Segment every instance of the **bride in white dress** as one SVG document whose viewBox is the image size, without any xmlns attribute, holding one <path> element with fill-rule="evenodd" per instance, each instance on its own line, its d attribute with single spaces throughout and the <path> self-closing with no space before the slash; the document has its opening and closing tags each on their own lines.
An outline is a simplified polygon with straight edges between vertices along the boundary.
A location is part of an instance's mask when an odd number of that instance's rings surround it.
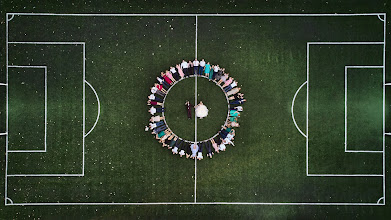
<svg viewBox="0 0 391 220">
<path fill-rule="evenodd" d="M 207 116 L 208 115 L 208 111 L 209 111 L 207 107 L 202 103 L 202 101 L 197 105 L 195 107 L 195 113 L 196 117 L 197 117 L 201 119 Z"/>
</svg>

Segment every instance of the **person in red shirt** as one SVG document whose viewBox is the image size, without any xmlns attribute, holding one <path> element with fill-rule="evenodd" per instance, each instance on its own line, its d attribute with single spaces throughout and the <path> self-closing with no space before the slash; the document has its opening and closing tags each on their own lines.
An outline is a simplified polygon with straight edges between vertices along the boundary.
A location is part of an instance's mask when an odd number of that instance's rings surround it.
<svg viewBox="0 0 391 220">
<path fill-rule="evenodd" d="M 168 84 L 172 85 L 173 83 L 173 81 L 163 72 L 161 72 L 161 75 Z"/>
<path fill-rule="evenodd" d="M 164 89 L 162 84 L 155 83 L 155 87 L 159 90 L 165 94 L 167 94 L 167 91 Z"/>
</svg>

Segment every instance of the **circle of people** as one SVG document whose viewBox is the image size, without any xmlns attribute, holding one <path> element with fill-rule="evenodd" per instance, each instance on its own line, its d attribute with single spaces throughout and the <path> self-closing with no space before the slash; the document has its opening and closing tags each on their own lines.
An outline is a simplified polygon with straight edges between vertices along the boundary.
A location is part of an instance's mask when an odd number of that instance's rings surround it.
<svg viewBox="0 0 391 220">
<path fill-rule="evenodd" d="M 240 93 L 241 88 L 238 87 L 238 82 L 231 77 L 226 73 L 224 68 L 220 68 L 219 65 L 212 65 L 203 59 L 199 62 L 196 58 L 194 61 L 187 61 L 183 60 L 181 64 L 178 64 L 163 72 L 155 79 L 157 80 L 153 87 L 150 88 L 151 93 L 148 97 L 147 105 L 151 106 L 148 111 L 152 116 L 149 125 L 145 127 L 145 131 L 150 131 L 161 144 L 171 150 L 173 154 L 178 154 L 182 157 L 201 160 L 203 159 L 203 153 L 206 152 L 207 157 L 212 158 L 214 154 L 225 150 L 228 145 L 234 146 L 235 128 L 239 127 L 238 119 L 243 109 L 242 105 L 246 100 L 243 93 Z M 207 78 L 215 83 L 222 88 L 229 100 L 229 116 L 219 132 L 213 137 L 207 140 L 197 142 L 193 142 L 181 139 L 170 130 L 167 125 L 164 116 L 159 115 L 165 113 L 164 102 L 164 98 L 167 94 L 168 89 L 179 81 L 186 78 L 195 76 Z M 185 106 L 188 118 L 192 118 L 191 111 L 194 106 L 187 100 Z"/>
</svg>

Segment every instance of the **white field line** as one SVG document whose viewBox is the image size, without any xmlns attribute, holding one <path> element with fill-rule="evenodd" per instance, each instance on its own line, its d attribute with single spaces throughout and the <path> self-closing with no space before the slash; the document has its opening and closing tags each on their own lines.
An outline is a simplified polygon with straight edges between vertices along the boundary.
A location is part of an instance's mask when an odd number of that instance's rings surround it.
<svg viewBox="0 0 391 220">
<path fill-rule="evenodd" d="M 391 83 L 386 83 L 383 85 L 387 86 L 391 85 Z"/>
<path fill-rule="evenodd" d="M 344 137 L 345 135 L 344 148 L 346 153 L 383 153 L 383 151 L 363 150 L 348 150 L 348 142 L 347 125 L 348 127 L 347 118 L 348 109 L 347 105 L 348 99 L 347 100 L 348 88 L 348 69 L 376 69 L 383 68 L 383 66 L 345 66 L 345 73 L 344 71 L 345 81 L 344 85 L 345 87 L 345 112 L 344 119 L 345 117 L 345 122 Z"/>
<path fill-rule="evenodd" d="M 197 201 L 197 194 L 196 196 L 197 188 L 197 157 L 194 158 L 195 162 L 194 167 L 195 171 L 194 180 L 194 203 L 198 202 Z M 197 95 L 198 97 L 197 85 L 198 73 L 193 74 L 195 75 L 195 104 L 193 105 L 197 105 Z M 196 115 L 194 115 L 195 125 L 195 144 L 199 144 L 197 142 L 197 119 Z M 197 57 L 197 31 L 198 19 L 196 15 L 196 32 L 195 49 L 195 54 Z"/>
<path fill-rule="evenodd" d="M 100 100 L 96 91 L 92 85 L 87 81 L 85 79 L 85 82 L 91 89 L 94 93 L 96 97 L 98 105 L 98 110 L 97 117 L 93 126 L 84 136 L 85 137 L 87 137 L 92 131 L 94 129 L 98 122 L 100 115 L 100 109 L 101 103 L 100 105 Z"/>
<path fill-rule="evenodd" d="M 7 178 L 8 172 L 8 135 L 6 135 L 5 163 L 5 172 L 4 191 L 4 195 L 5 201 L 4 199 L 5 206 L 7 203 L 8 193 L 7 189 L 8 181 L 8 176 Z M 8 47 L 9 49 L 8 40 L 9 36 L 8 35 L 8 23 L 9 21 L 8 16 L 8 12 L 6 15 L 6 61 L 5 66 L 6 64 L 6 84 L 8 85 L 9 76 L 8 75 L 9 71 L 8 68 L 9 58 Z M 5 133 L 9 134 L 8 133 L 9 111 L 9 90 L 7 85 L 6 90 L 6 129 Z"/>
<path fill-rule="evenodd" d="M 98 203 L 68 203 L 61 203 L 22 203 L 4 204 L 7 206 L 77 206 L 81 205 L 86 206 L 103 206 L 120 205 L 118 206 L 131 205 L 141 206 L 144 205 L 274 205 L 289 206 L 293 206 L 297 205 L 300 206 L 304 205 L 317 206 L 372 206 L 384 206 L 386 203 L 342 203 L 344 202 L 336 203 L 322 203 L 318 202 L 312 203 L 306 202 L 308 203 L 297 203 L 291 202 L 293 203 L 285 202 L 268 203 L 258 202 L 260 203 L 254 202 L 196 202 L 198 203 L 190 202 L 163 202 L 141 203 Z"/>
<path fill-rule="evenodd" d="M 306 176 L 323 177 L 383 177 L 383 175 L 381 174 L 309 174 Z"/>
<path fill-rule="evenodd" d="M 10 68 L 20 68 L 44 69 L 44 90 L 45 88 L 44 95 L 45 102 L 44 111 L 44 115 L 45 113 L 44 120 L 44 150 L 10 150 L 7 152 L 12 153 L 42 153 L 47 152 L 47 66 L 19 65 L 7 65 L 9 69 Z"/>
<path fill-rule="evenodd" d="M 384 42 L 307 42 L 307 44 L 312 45 L 373 45 L 371 44 L 376 45 L 384 45 Z"/>
<path fill-rule="evenodd" d="M 383 27 L 383 43 L 384 41 L 383 48 L 383 133 L 385 133 L 385 121 L 386 117 L 385 112 L 386 112 L 385 107 L 386 87 L 385 89 L 386 77 L 386 32 L 386 15 L 384 12 Z M 386 158 L 385 156 L 386 154 L 385 141 L 385 137 L 383 134 L 383 204 L 387 203 L 386 202 L 386 166 L 385 162 Z"/>
<path fill-rule="evenodd" d="M 86 57 L 85 42 L 8 42 L 8 20 L 6 23 L 6 67 L 7 65 L 6 71 L 7 85 L 8 83 L 8 68 L 22 68 L 47 67 L 45 66 L 15 66 L 17 65 L 9 66 L 8 63 L 8 44 L 31 44 L 36 45 L 34 44 L 41 45 L 82 45 L 83 47 L 83 106 L 83 148 L 82 173 L 80 174 L 8 174 L 8 152 L 14 152 L 16 151 L 8 151 L 8 135 L 6 137 L 6 161 L 5 184 L 5 198 L 7 198 L 7 177 L 32 177 L 36 176 L 41 177 L 63 177 L 80 176 L 84 176 L 85 164 L 85 136 L 84 138 L 85 130 L 85 71 L 86 73 L 85 65 Z M 6 129 L 8 134 L 8 86 L 7 87 L 7 106 Z M 24 152 L 27 153 L 29 152 Z M 5 202 L 6 204 L 6 199 Z"/>
<path fill-rule="evenodd" d="M 380 21 L 385 22 L 385 19 L 382 19 L 381 16 L 385 16 L 385 14 L 383 15 L 379 15 L 381 14 L 377 15 L 377 16 Z"/>
<path fill-rule="evenodd" d="M 86 43 L 84 42 L 8 42 L 8 44 L 31 44 L 35 45 L 33 44 L 52 45 L 83 45 Z"/>
<path fill-rule="evenodd" d="M 12 13 L 7 13 L 6 18 L 6 19 L 8 22 L 12 20 L 14 18 L 14 14 Z M 8 16 L 11 15 L 11 17 Z"/>
<path fill-rule="evenodd" d="M 310 58 L 309 51 L 310 45 L 383 45 L 383 48 L 385 48 L 385 34 L 384 36 L 384 42 L 307 42 L 307 109 L 306 113 L 307 118 L 306 125 L 307 136 L 306 141 L 306 175 L 314 177 L 383 177 L 383 188 L 385 193 L 385 151 L 384 153 L 385 148 L 384 137 L 383 138 L 383 174 L 309 174 L 309 139 L 308 132 L 309 134 L 308 125 L 308 117 L 309 95 L 309 56 Z M 385 70 L 385 58 L 383 55 L 383 66 L 381 66 L 383 69 L 383 73 Z M 383 105 L 384 107 L 385 98 L 384 87 L 383 90 Z M 384 129 L 384 110 L 383 112 L 383 131 Z M 385 82 L 385 74 L 384 76 L 384 84 Z M 380 66 L 376 66 L 377 69 Z M 353 67 L 358 67 L 356 66 L 350 66 Z"/>
<path fill-rule="evenodd" d="M 307 138 L 307 136 L 299 127 L 296 122 L 294 115 L 294 106 L 296 97 L 299 92 L 303 86 L 307 84 L 307 81 L 305 81 L 298 89 L 295 94 L 292 101 L 291 110 L 291 116 L 295 126 L 298 131 L 306 138 Z"/>
<path fill-rule="evenodd" d="M 6 133 L 0 133 L 0 136 L 7 135 L 9 134 Z"/>
<path fill-rule="evenodd" d="M 383 199 L 384 202 L 384 197 L 382 197 L 378 199 L 377 204 L 382 204 L 380 203 Z"/>
<path fill-rule="evenodd" d="M 286 17 L 284 16 L 293 17 L 312 17 L 347 16 L 376 16 L 381 15 L 385 17 L 386 13 L 343 13 L 339 14 L 335 13 L 317 14 L 311 13 L 313 14 L 260 14 L 256 13 L 248 14 L 193 14 L 176 14 L 172 13 L 160 14 L 147 14 L 139 13 L 129 14 L 125 13 L 121 14 L 111 13 L 113 14 L 98 13 L 100 14 L 94 13 L 88 14 L 76 13 L 72 14 L 56 13 L 20 13 L 14 12 L 16 13 L 7 13 L 7 15 L 30 16 L 78 16 L 85 17 L 92 16 L 115 17 L 130 17 L 134 16 L 139 17 L 148 17 L 152 16 L 161 17 L 192 17 L 196 16 L 217 17 L 237 17 L 235 16 L 244 17 Z"/>
<path fill-rule="evenodd" d="M 85 175 L 83 174 L 9 174 L 6 176 L 11 177 L 82 177 Z"/>
<path fill-rule="evenodd" d="M 197 161 L 197 157 L 195 157 L 194 160 L 195 160 L 194 169 L 195 169 L 194 172 L 194 203 L 198 202 L 197 201 Z M 197 49 L 198 31 L 198 18 L 199 17 L 195 16 L 195 24 L 196 22 L 195 29 L 195 57 L 197 60 Z M 195 76 L 195 104 L 193 105 L 197 105 L 197 97 L 198 93 L 197 88 L 198 72 L 196 73 L 193 72 Z M 194 115 L 195 123 L 195 144 L 197 144 L 197 119 L 196 115 Z"/>
<path fill-rule="evenodd" d="M 8 18 L 8 15 L 12 15 L 11 19 L 16 15 L 50 16 L 115 16 L 113 17 L 122 16 L 204 16 L 211 17 L 215 16 L 230 17 L 238 16 L 249 17 L 253 16 L 268 17 L 282 17 L 286 16 L 301 17 L 314 17 L 337 16 L 377 16 L 381 15 L 384 16 L 384 49 L 385 45 L 386 28 L 385 27 L 386 13 L 365 13 L 343 14 L 66 14 L 44 13 L 6 13 L 6 18 Z M 44 205 L 165 205 L 176 204 L 180 205 L 185 204 L 192 204 L 206 205 L 210 204 L 233 205 L 327 205 L 338 206 L 351 205 L 366 206 L 385 205 L 385 197 L 383 204 L 371 203 L 277 203 L 252 203 L 238 202 L 239 203 L 228 202 L 192 203 L 139 203 L 17 203 L 12 205 L 20 205 L 24 206 L 31 205 L 35 206 Z M 8 134 L 6 137 L 6 161 L 5 184 L 5 205 L 11 205 L 6 202 L 7 198 L 7 178 L 8 156 Z M 6 61 L 7 66 L 8 64 L 8 19 L 6 19 Z M 307 83 L 307 106 L 306 114 L 307 118 L 306 127 L 308 136 L 308 100 L 309 83 Z M 307 82 L 309 78 L 309 47 L 307 43 Z M 385 144 L 383 144 L 383 174 L 385 174 Z M 306 151 L 307 165 L 307 175 L 308 173 L 308 137 L 307 137 Z M 7 90 L 7 121 L 6 126 L 8 132 L 8 87 Z M 384 196 L 385 194 L 385 175 L 383 175 L 383 180 Z M 383 63 L 385 66 L 385 57 L 383 55 Z M 7 83 L 8 81 L 8 67 L 7 70 Z M 391 135 L 391 133 L 384 133 L 388 135 Z M 385 73 L 385 68 L 383 70 Z"/>
<path fill-rule="evenodd" d="M 82 153 L 82 174 L 84 177 L 85 169 L 85 133 L 86 135 L 85 130 L 85 88 L 86 76 L 85 78 L 86 72 L 86 68 L 85 70 L 86 64 L 86 50 L 85 43 L 82 44 L 83 48 L 83 137 L 82 142 L 83 146 Z M 99 98 L 98 101 L 99 103 Z M 95 124 L 94 125 L 95 127 Z"/>
<path fill-rule="evenodd" d="M 306 174 L 308 177 L 309 171 L 309 141 L 308 137 L 309 133 L 309 95 L 309 57 L 309 48 L 310 46 L 307 42 L 307 48 L 306 46 L 307 54 L 306 60 L 307 64 L 306 66 L 307 74 L 307 78 L 306 83 L 307 81 L 306 101 L 306 140 Z"/>
<path fill-rule="evenodd" d="M 0 86 L 8 86 L 8 84 L 4 83 L 0 83 Z"/>
</svg>

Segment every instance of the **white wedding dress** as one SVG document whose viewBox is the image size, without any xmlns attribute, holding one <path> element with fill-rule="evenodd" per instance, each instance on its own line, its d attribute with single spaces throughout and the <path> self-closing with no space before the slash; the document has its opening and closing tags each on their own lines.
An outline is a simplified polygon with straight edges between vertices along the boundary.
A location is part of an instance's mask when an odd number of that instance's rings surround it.
<svg viewBox="0 0 391 220">
<path fill-rule="evenodd" d="M 207 107 L 205 105 L 201 104 L 199 106 L 198 104 L 195 108 L 195 113 L 196 117 L 201 118 L 203 118 L 207 116 L 208 115 L 208 111 L 209 111 Z"/>
</svg>

